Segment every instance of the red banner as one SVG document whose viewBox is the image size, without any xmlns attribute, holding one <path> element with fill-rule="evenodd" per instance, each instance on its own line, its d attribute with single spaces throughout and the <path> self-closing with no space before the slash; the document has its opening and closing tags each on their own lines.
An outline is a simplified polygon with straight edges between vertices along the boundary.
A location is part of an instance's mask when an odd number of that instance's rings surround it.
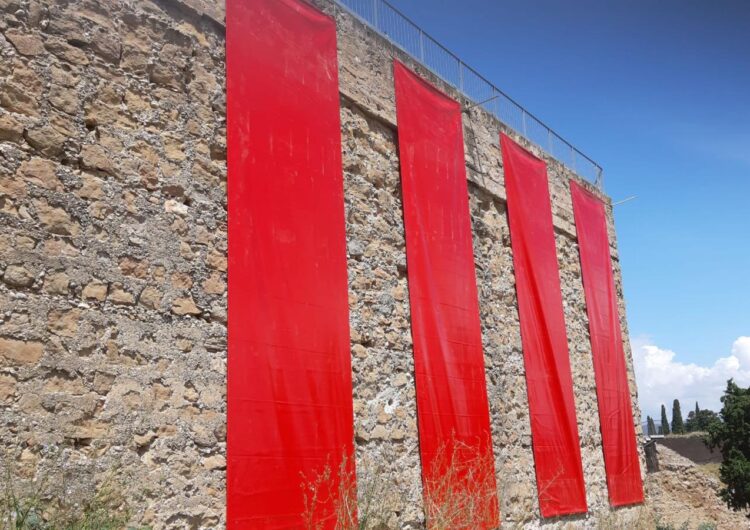
<svg viewBox="0 0 750 530">
<path fill-rule="evenodd" d="M 274 529 L 303 528 L 303 517 L 322 523 L 321 528 L 334 528 L 333 509 L 337 502 L 339 480 L 352 472 L 353 423 L 348 310 L 347 274 L 336 34 L 335 22 L 302 0 L 228 0 L 227 5 L 227 90 L 229 285 L 227 425 L 227 527 L 231 529 Z M 316 488 L 316 495 L 307 489 L 302 484 Z"/>
<path fill-rule="evenodd" d="M 570 186 L 581 261 L 583 285 L 585 293 L 594 366 L 606 473 L 610 502 L 615 507 L 643 502 L 643 489 L 627 374 L 620 321 L 612 268 L 605 210 L 602 201 L 576 182 L 571 181 Z"/>
<path fill-rule="evenodd" d="M 440 517 L 441 503 L 473 502 L 476 518 L 470 528 L 495 528 L 499 525 L 496 489 L 472 241 L 460 105 L 434 88 L 400 63 L 395 61 L 394 69 L 409 286 L 415 368 L 419 438 L 428 522 Z M 464 522 L 454 519 L 447 522 L 448 527 L 459 528 Z"/>
<path fill-rule="evenodd" d="M 568 345 L 563 309 L 546 165 L 502 133 L 501 142 L 510 229 L 525 367 L 540 509 L 543 517 L 587 512 L 587 508 L 575 409 Z"/>
</svg>

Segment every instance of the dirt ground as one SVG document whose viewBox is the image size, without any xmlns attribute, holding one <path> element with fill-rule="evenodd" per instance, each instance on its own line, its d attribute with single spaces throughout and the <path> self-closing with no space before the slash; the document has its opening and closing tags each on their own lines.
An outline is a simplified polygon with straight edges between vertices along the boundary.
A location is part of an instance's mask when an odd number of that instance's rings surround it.
<svg viewBox="0 0 750 530">
<path fill-rule="evenodd" d="M 646 481 L 646 498 L 661 528 L 708 530 L 712 528 L 719 530 L 735 530 L 750 529 L 750 520 L 743 514 L 729 510 L 726 505 L 718 496 L 721 486 L 716 465 L 698 465 L 664 446 L 658 446 L 658 453 L 660 468 L 659 472 L 648 474 Z"/>
</svg>

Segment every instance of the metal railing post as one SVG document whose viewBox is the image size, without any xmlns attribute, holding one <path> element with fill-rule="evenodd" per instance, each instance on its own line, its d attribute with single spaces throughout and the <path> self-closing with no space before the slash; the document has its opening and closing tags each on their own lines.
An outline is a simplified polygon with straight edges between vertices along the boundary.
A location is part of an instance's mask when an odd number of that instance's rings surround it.
<svg viewBox="0 0 750 530">
<path fill-rule="evenodd" d="M 458 63 L 459 69 L 459 87 L 461 91 L 465 94 L 464 87 L 463 65 L 463 64 L 459 59 Z"/>
<path fill-rule="evenodd" d="M 376 29 L 379 29 L 379 19 L 378 6 L 379 0 L 373 0 L 373 9 L 374 25 Z"/>
<path fill-rule="evenodd" d="M 552 131 L 548 128 L 547 127 L 548 135 L 548 150 L 550 154 L 554 156 L 552 146 Z"/>
<path fill-rule="evenodd" d="M 420 39 L 419 37 L 420 43 L 420 60 L 425 63 L 425 55 L 424 36 L 424 32 L 423 32 L 420 27 L 419 31 Z"/>
<path fill-rule="evenodd" d="M 526 113 L 525 109 L 521 108 L 522 114 L 522 124 L 524 137 L 528 137 L 527 130 L 527 126 Z"/>
</svg>

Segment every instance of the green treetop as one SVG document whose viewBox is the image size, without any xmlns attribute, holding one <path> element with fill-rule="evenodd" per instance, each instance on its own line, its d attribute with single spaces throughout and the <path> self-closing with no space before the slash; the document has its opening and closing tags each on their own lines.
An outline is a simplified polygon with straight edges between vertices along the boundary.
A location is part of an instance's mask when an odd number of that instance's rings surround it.
<svg viewBox="0 0 750 530">
<path fill-rule="evenodd" d="M 730 379 L 721 401 L 723 405 L 720 413 L 721 421 L 716 421 L 708 426 L 709 435 L 708 440 L 711 447 L 718 447 L 721 451 L 723 459 L 720 469 L 720 477 L 725 486 L 720 493 L 722 497 L 730 508 L 740 511 L 750 508 L 750 388 L 744 389 L 740 387 Z"/>
<path fill-rule="evenodd" d="M 665 435 L 669 435 L 670 431 L 669 422 L 666 414 L 666 410 L 664 404 L 662 404 L 661 407 L 661 424 L 662 434 Z"/>
<path fill-rule="evenodd" d="M 682 416 L 681 411 L 679 400 L 675 399 L 673 403 L 672 424 L 672 434 L 681 434 L 685 433 L 685 428 Z"/>
</svg>

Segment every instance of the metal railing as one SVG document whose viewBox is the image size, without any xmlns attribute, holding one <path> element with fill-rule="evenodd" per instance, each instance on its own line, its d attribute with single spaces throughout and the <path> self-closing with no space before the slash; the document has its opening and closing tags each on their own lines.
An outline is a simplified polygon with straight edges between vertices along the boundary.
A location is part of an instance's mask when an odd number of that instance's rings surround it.
<svg viewBox="0 0 750 530">
<path fill-rule="evenodd" d="M 600 166 L 494 85 L 431 37 L 407 17 L 385 0 L 333 0 L 339 6 L 369 26 L 471 100 L 495 116 L 504 124 L 601 189 L 603 184 L 602 170 Z"/>
</svg>

